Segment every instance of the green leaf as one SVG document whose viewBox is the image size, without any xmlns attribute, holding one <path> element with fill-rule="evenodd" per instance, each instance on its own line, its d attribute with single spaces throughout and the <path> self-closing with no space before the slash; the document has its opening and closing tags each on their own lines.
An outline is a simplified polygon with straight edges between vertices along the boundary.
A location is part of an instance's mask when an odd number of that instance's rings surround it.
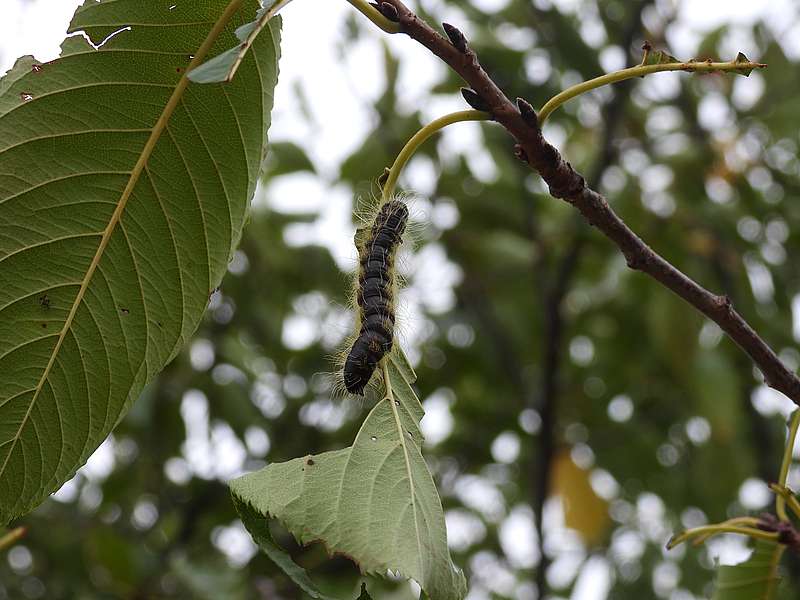
<svg viewBox="0 0 800 600">
<path fill-rule="evenodd" d="M 0 83 L 0 326 L 0 524 L 29 511 L 74 474 L 118 422 L 147 383 L 171 360 L 197 327 L 212 290 L 219 284 L 241 235 L 265 150 L 279 50 L 279 22 L 257 41 L 242 68 L 238 81 L 227 86 L 191 86 L 184 75 L 192 55 L 199 62 L 207 50 L 234 44 L 236 17 L 223 28 L 227 0 L 177 4 L 171 11 L 156 0 L 87 1 L 76 12 L 68 31 L 86 34 L 66 39 L 59 59 L 43 65 L 24 57 Z M 255 11 L 256 0 L 244 4 Z"/>
<path fill-rule="evenodd" d="M 362 571 L 383 576 L 390 570 L 416 581 L 435 600 L 460 600 L 466 595 L 466 582 L 462 572 L 452 563 L 449 553 L 441 501 L 421 453 L 422 435 L 418 425 L 424 411 L 412 389 L 413 373 L 398 348 L 384 368 L 389 380 L 384 397 L 369 413 L 352 446 L 345 449 L 274 464 L 230 482 L 231 490 L 239 505 L 248 506 L 264 518 L 275 517 L 303 544 L 319 540 L 325 544 L 329 552 L 346 555 L 358 563 Z"/>
<path fill-rule="evenodd" d="M 643 65 L 671 64 L 683 62 L 665 51 L 650 51 L 646 54 Z"/>
<path fill-rule="evenodd" d="M 232 81 L 245 56 L 252 46 L 255 40 L 269 22 L 282 8 L 292 0 L 265 0 L 263 7 L 257 11 L 255 21 L 245 24 L 236 30 L 236 35 L 240 42 L 233 47 L 189 72 L 189 79 L 195 82 L 204 84 L 226 82 Z"/>
<path fill-rule="evenodd" d="M 777 597 L 777 590 L 780 579 L 777 574 L 777 567 L 783 548 L 780 544 L 757 539 L 753 553 L 747 561 L 733 566 L 722 566 L 718 568 L 714 594 L 711 600 L 772 600 Z"/>
</svg>

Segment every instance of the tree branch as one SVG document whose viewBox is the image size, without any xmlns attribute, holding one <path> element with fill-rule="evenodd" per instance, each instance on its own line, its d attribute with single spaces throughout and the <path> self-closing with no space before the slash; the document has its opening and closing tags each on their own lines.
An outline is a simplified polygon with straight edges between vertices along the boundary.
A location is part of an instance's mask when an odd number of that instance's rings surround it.
<svg viewBox="0 0 800 600">
<path fill-rule="evenodd" d="M 540 174 L 549 187 L 551 195 L 569 202 L 593 225 L 619 247 L 630 268 L 646 273 L 689 303 L 714 322 L 746 352 L 763 373 L 767 385 L 783 393 L 800 407 L 800 378 L 785 367 L 775 353 L 733 307 L 728 296 L 713 294 L 692 280 L 655 252 L 629 228 L 611 208 L 603 196 L 587 187 L 584 179 L 543 136 L 530 106 L 523 99 L 513 104 L 482 68 L 474 51 L 448 25 L 448 36 L 458 41 L 455 45 L 420 19 L 399 0 L 385 0 L 397 10 L 397 21 L 401 31 L 427 48 L 459 74 L 485 102 L 494 118 L 517 140 L 516 154 Z"/>
</svg>

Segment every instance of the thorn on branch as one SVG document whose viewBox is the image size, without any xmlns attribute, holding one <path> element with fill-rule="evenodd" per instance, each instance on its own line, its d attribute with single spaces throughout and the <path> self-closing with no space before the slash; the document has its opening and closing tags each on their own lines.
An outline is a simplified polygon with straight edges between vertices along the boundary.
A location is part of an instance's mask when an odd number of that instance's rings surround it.
<svg viewBox="0 0 800 600">
<path fill-rule="evenodd" d="M 538 128 L 539 126 L 537 115 L 532 105 L 522 98 L 517 98 L 516 100 L 517 106 L 524 121 L 531 127 Z"/>
<path fill-rule="evenodd" d="M 442 26 L 451 43 L 460 53 L 468 53 L 468 43 L 463 33 L 455 27 L 447 23 L 443 23 Z"/>
<path fill-rule="evenodd" d="M 399 16 L 396 8 L 391 4 L 387 2 L 376 2 L 371 4 L 374 7 L 385 17 L 389 20 L 393 22 L 399 22 Z"/>
<path fill-rule="evenodd" d="M 476 110 L 489 113 L 491 112 L 489 105 L 477 92 L 469 88 L 461 88 L 461 93 L 466 102 L 473 108 Z"/>
</svg>

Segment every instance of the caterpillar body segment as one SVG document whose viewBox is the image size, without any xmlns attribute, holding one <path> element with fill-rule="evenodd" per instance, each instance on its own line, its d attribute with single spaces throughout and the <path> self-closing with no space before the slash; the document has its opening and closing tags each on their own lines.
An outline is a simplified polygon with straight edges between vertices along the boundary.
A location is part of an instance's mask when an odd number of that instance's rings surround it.
<svg viewBox="0 0 800 600">
<path fill-rule="evenodd" d="M 343 376 L 345 388 L 352 394 L 363 395 L 366 386 L 383 357 L 391 351 L 393 343 L 395 319 L 393 300 L 394 296 L 394 260 L 410 215 L 406 204 L 399 200 L 390 200 L 381 206 L 368 235 L 359 251 L 360 269 L 356 299 L 360 314 L 360 326 L 359 333 L 345 360 Z"/>
</svg>

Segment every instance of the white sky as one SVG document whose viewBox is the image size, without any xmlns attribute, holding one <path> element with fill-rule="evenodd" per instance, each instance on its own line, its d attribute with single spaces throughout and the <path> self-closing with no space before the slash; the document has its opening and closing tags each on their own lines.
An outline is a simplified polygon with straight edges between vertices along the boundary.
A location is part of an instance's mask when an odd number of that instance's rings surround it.
<svg viewBox="0 0 800 600">
<path fill-rule="evenodd" d="M 437 98 L 421 103 L 431 85 L 443 76 L 443 67 L 423 49 L 402 37 L 388 37 L 377 31 L 340 59 L 337 47 L 343 36 L 343 21 L 352 9 L 345 1 L 319 0 L 314 5 L 314 20 L 304 19 L 309 4 L 298 0 L 285 10 L 280 84 L 277 89 L 271 139 L 293 141 L 306 149 L 320 170 L 320 178 L 301 173 L 273 182 L 259 200 L 286 212 L 316 210 L 322 215 L 316 225 L 298 233 L 298 241 L 318 241 L 329 247 L 341 266 L 352 260 L 350 188 L 335 184 L 340 162 L 364 141 L 374 118 L 370 104 L 382 91 L 386 81 L 382 72 L 382 45 L 384 41 L 401 60 L 401 83 L 404 94 L 402 108 L 411 112 L 421 106 L 426 118 L 433 118 L 453 109 L 464 108 L 460 98 Z M 667 36 L 674 55 L 692 57 L 701 33 L 725 23 L 745 25 L 762 18 L 784 46 L 787 55 L 800 58 L 799 3 L 792 0 L 773 0 L 767 3 L 751 0 L 704 0 L 679 3 L 678 18 L 670 28 Z M 31 54 L 44 61 L 56 58 L 69 20 L 80 0 L 2 0 L 0 7 L 0 74 L 9 69 L 18 55 Z M 608 564 L 603 558 L 592 558 L 579 576 L 571 600 L 604 600 L 611 584 Z M 478 124 L 463 124 L 447 132 L 440 143 L 454 150 L 472 146 L 481 133 Z M 752 58 L 751 41 L 734 30 L 725 43 L 726 51 L 742 50 Z M 314 118 L 311 123 L 301 114 L 294 95 L 295 84 L 301 86 L 308 100 Z M 419 167 L 411 172 L 415 189 L 428 189 L 435 174 Z M 458 10 L 444 14 L 440 0 L 421 0 L 432 14 L 459 22 Z M 493 163 L 490 156 L 470 156 L 471 166 L 491 177 Z M 508 0 L 474 0 L 483 9 L 501 8 Z M 581 0 L 558 0 L 553 2 L 566 10 L 576 10 Z M 800 299 L 795 299 L 796 335 L 800 340 Z M 672 1 L 655 2 L 661 11 L 676 6 Z M 304 198 L 302 205 L 286 203 L 283 198 Z M 314 55 L 308 52 L 309 39 L 314 41 Z M 548 0 L 535 0 L 538 5 Z"/>
</svg>

